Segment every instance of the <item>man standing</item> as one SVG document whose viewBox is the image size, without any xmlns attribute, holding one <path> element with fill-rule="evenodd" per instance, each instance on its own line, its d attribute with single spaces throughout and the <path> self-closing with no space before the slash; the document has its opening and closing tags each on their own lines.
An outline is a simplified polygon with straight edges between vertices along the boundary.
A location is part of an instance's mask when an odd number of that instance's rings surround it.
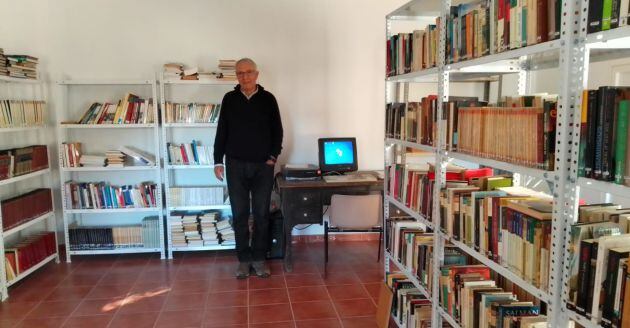
<svg viewBox="0 0 630 328">
<path fill-rule="evenodd" d="M 236 241 L 236 250 L 239 262 L 236 274 L 237 279 L 245 279 L 249 274 L 251 266 L 258 277 L 269 277 L 270 271 L 265 261 L 268 244 L 268 231 L 270 198 L 273 182 L 275 164 L 282 147 L 283 130 L 277 102 L 274 96 L 257 83 L 258 73 L 256 63 L 247 57 L 236 62 L 236 73 L 239 84 L 223 98 L 214 147 L 215 176 L 222 181 L 226 172 L 228 191 L 231 204 Z M 254 219 L 254 227 L 250 245 L 250 234 L 248 222 L 250 214 L 250 193 L 251 195 L 251 209 Z M 223 162 L 224 154 L 226 158 L 225 173 Z"/>
</svg>

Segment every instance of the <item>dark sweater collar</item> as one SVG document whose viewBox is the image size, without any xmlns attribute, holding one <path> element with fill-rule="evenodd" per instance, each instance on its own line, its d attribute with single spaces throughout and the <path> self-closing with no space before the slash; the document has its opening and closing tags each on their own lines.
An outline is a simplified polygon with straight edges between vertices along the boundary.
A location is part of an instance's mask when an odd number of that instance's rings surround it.
<svg viewBox="0 0 630 328">
<path fill-rule="evenodd" d="M 257 84 L 257 88 L 258 92 L 262 91 L 265 89 L 259 84 Z M 237 84 L 234 88 L 235 90 L 240 91 L 241 87 L 240 84 Z"/>
</svg>

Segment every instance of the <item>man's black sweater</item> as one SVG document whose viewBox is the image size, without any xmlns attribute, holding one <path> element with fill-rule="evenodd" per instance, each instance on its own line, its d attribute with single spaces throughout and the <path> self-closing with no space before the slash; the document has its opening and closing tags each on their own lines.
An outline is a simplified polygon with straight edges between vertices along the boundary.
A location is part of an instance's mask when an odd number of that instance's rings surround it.
<svg viewBox="0 0 630 328">
<path fill-rule="evenodd" d="M 223 163 L 223 156 L 249 162 L 264 162 L 272 157 L 277 158 L 282 148 L 283 130 L 278 105 L 274 96 L 259 85 L 256 93 L 249 99 L 241 92 L 239 84 L 234 90 L 227 93 L 223 98 L 214 145 L 214 158 L 215 164 Z"/>
</svg>

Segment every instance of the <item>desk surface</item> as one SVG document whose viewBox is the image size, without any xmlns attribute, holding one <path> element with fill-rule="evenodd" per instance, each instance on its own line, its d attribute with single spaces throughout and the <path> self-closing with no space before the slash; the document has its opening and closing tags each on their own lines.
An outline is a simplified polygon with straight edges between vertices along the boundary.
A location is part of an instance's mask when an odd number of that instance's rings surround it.
<svg viewBox="0 0 630 328">
<path fill-rule="evenodd" d="M 364 186 L 368 186 L 383 185 L 383 179 L 378 179 L 374 181 L 351 181 L 337 182 L 329 183 L 322 179 L 316 180 L 286 180 L 283 176 L 279 176 L 277 181 L 278 183 L 278 188 L 282 189 L 289 188 L 330 188 L 341 187 L 358 186 L 356 187 Z M 369 174 L 374 172 L 372 171 L 362 171 L 361 173 Z"/>
</svg>

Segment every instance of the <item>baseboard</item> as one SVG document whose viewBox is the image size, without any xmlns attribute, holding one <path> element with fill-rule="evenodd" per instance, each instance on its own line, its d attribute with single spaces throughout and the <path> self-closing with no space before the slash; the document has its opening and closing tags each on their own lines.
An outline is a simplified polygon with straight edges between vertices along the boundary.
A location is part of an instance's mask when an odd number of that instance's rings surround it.
<svg viewBox="0 0 630 328">
<path fill-rule="evenodd" d="M 352 233 L 333 233 L 329 234 L 329 240 L 332 241 L 378 241 L 379 237 L 379 232 L 370 232 L 360 233 L 354 232 Z M 293 243 L 303 243 L 324 242 L 324 234 L 320 235 L 295 235 L 291 238 Z"/>
</svg>

